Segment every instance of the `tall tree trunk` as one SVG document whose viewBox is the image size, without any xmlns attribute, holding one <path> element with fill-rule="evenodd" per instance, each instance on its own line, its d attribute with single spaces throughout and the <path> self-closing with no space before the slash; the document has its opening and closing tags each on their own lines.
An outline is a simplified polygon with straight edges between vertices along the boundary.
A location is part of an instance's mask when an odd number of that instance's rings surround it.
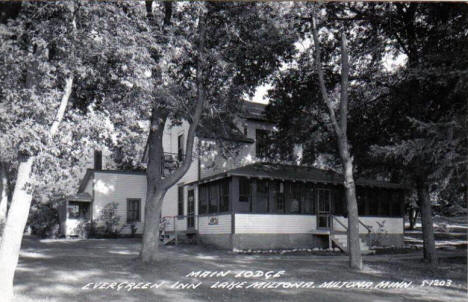
<svg viewBox="0 0 468 302">
<path fill-rule="evenodd" d="M 7 212 L 8 196 L 8 174 L 7 169 L 5 164 L 0 162 L 0 176 L 1 180 L 0 187 L 0 241 L 2 236 L 3 231 L 6 221 Z"/>
<path fill-rule="evenodd" d="M 423 179 L 419 179 L 418 182 L 417 187 L 418 203 L 421 211 L 421 215 L 423 236 L 423 254 L 424 260 L 432 265 L 436 265 L 438 262 L 435 245 L 433 226 L 432 210 L 428 187 L 427 183 Z"/>
<path fill-rule="evenodd" d="M 346 37 L 343 32 L 341 36 L 341 85 L 339 115 L 339 121 L 337 118 L 332 104 L 329 98 L 325 83 L 324 75 L 321 64 L 321 51 L 314 11 L 312 18 L 313 37 L 315 49 L 315 61 L 318 74 L 320 88 L 323 101 L 327 107 L 332 125 L 338 140 L 338 148 L 342 164 L 344 175 L 344 184 L 347 203 L 348 217 L 348 226 L 347 235 L 349 258 L 349 264 L 351 268 L 361 270 L 362 268 L 362 261 L 359 236 L 359 221 L 355 185 L 353 173 L 353 160 L 350 154 L 347 133 L 348 100 L 349 74 L 349 63 Z"/>
<path fill-rule="evenodd" d="M 199 56 L 197 62 L 196 82 L 197 90 L 197 96 L 195 108 L 191 116 L 191 122 L 188 131 L 186 142 L 186 153 L 182 163 L 171 175 L 163 175 L 164 167 L 163 133 L 169 115 L 163 108 L 159 108 L 158 104 L 154 104 L 151 118 L 150 131 L 148 142 L 147 190 L 147 195 L 145 209 L 145 215 L 143 241 L 141 252 L 141 260 L 146 263 L 157 261 L 161 258 L 159 254 L 159 230 L 162 204 L 167 190 L 177 183 L 186 173 L 191 166 L 195 135 L 201 116 L 206 98 L 203 83 L 204 66 L 205 62 L 204 56 L 205 38 L 205 17 L 200 17 L 199 26 L 199 42 L 198 46 Z"/>
<path fill-rule="evenodd" d="M 159 249 L 160 240 L 159 236 L 161 217 L 161 208 L 165 193 L 161 194 L 160 190 L 154 190 L 153 186 L 148 186 L 146 203 L 145 208 L 144 232 L 143 237 L 143 243 L 141 253 L 142 261 L 146 263 L 155 262 L 161 260 Z"/>
<path fill-rule="evenodd" d="M 8 214 L 7 220 L 0 245 L 0 288 L 4 301 L 11 301 L 13 294 L 13 285 L 14 273 L 17 265 L 22 238 L 27 219 L 32 198 L 32 186 L 30 182 L 30 178 L 34 157 L 30 157 L 20 162 L 18 169 L 18 174 L 11 205 Z"/>
<path fill-rule="evenodd" d="M 362 268 L 362 260 L 360 247 L 359 228 L 359 220 L 357 202 L 355 184 L 354 180 L 352 159 L 349 155 L 346 139 L 339 144 L 344 146 L 340 148 L 344 150 L 339 152 L 344 154 L 342 156 L 342 164 L 344 168 L 344 184 L 347 203 L 348 219 L 347 239 L 349 256 L 349 264 L 351 268 L 361 270 Z"/>
<path fill-rule="evenodd" d="M 9 210 L 0 245 L 0 290 L 6 302 L 11 300 L 13 296 L 13 282 L 15 270 L 18 262 L 19 254 L 24 231 L 28 217 L 34 187 L 31 182 L 32 168 L 35 158 L 33 155 L 23 159 L 21 155 L 16 180 L 15 188 L 13 193 L 12 200 Z M 63 119 L 65 112 L 71 93 L 73 81 L 73 76 L 70 76 L 66 81 L 64 94 L 62 98 L 54 121 L 49 132 L 52 139 L 57 132 L 60 123 Z"/>
<path fill-rule="evenodd" d="M 144 229 L 141 253 L 142 261 L 146 263 L 158 261 L 160 259 L 159 250 L 159 233 L 161 210 L 162 204 L 166 191 L 162 186 L 162 182 L 164 166 L 163 133 L 168 116 L 163 110 L 155 107 L 152 112 L 149 138 L 148 143 L 147 189 L 147 194 L 145 208 Z"/>
</svg>

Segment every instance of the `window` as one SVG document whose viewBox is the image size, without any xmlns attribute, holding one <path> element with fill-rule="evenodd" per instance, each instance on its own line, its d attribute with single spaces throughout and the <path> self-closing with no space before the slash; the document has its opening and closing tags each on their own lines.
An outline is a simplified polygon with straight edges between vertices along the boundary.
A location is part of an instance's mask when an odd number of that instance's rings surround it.
<svg viewBox="0 0 468 302">
<path fill-rule="evenodd" d="M 380 207 L 379 210 L 379 216 L 389 216 L 390 210 L 390 206 L 391 192 L 388 190 L 379 190 Z"/>
<path fill-rule="evenodd" d="M 369 216 L 377 216 L 378 214 L 379 203 L 378 198 L 378 194 L 377 196 L 375 189 L 374 191 L 373 189 L 368 191 L 367 199 L 369 210 Z"/>
<path fill-rule="evenodd" d="M 275 198 L 276 196 L 276 208 L 277 212 L 284 213 L 285 207 L 285 202 L 284 193 L 277 192 Z"/>
<path fill-rule="evenodd" d="M 390 213 L 392 217 L 398 217 L 402 216 L 401 211 L 401 204 L 403 200 L 402 199 L 401 201 L 402 197 L 399 191 L 393 191 L 392 194 L 391 208 L 391 212 Z"/>
<path fill-rule="evenodd" d="M 218 185 L 216 184 L 211 184 L 209 187 L 209 204 L 208 213 L 214 213 L 218 212 L 218 206 L 219 194 Z"/>
<path fill-rule="evenodd" d="M 268 137 L 269 131 L 260 129 L 256 129 L 256 156 L 260 158 L 263 158 L 267 156 L 268 150 Z"/>
<path fill-rule="evenodd" d="M 227 181 L 222 181 L 220 184 L 220 198 L 219 211 L 221 212 L 225 212 L 229 211 L 229 182 Z"/>
<path fill-rule="evenodd" d="M 73 219 L 89 219 L 89 203 L 77 202 L 69 202 L 68 205 L 68 218 Z"/>
<path fill-rule="evenodd" d="M 141 200 L 139 199 L 127 199 L 127 222 L 139 222 L 140 220 L 140 208 Z"/>
<path fill-rule="evenodd" d="M 365 205 L 366 201 L 367 193 L 366 189 L 362 188 L 357 188 L 356 196 L 357 200 L 358 210 L 358 215 L 360 216 L 364 216 L 365 214 Z"/>
<path fill-rule="evenodd" d="M 257 183 L 257 192 L 255 200 L 255 212 L 258 213 L 268 213 L 269 211 L 269 182 L 265 180 L 257 180 L 256 185 Z"/>
<path fill-rule="evenodd" d="M 178 189 L 178 214 L 179 216 L 183 216 L 184 214 L 184 188 L 183 186 L 179 186 Z"/>
<path fill-rule="evenodd" d="M 286 210 L 285 208 L 286 213 L 300 213 L 300 198 L 301 200 L 300 191 L 300 184 L 290 183 L 292 182 L 287 182 L 284 187 L 285 189 L 285 202 Z"/>
<path fill-rule="evenodd" d="M 239 181 L 239 202 L 249 202 L 250 192 L 250 184 L 249 179 L 245 178 L 240 178 Z"/>
<path fill-rule="evenodd" d="M 178 136 L 177 143 L 177 157 L 178 161 L 182 161 L 184 156 L 184 136 L 185 135 L 181 134 Z"/>
<path fill-rule="evenodd" d="M 304 191 L 304 197 L 302 209 L 302 213 L 307 214 L 315 214 L 315 197 L 316 191 L 309 187 L 306 187 Z"/>
<path fill-rule="evenodd" d="M 208 209 L 208 187 L 205 185 L 199 187 L 199 214 L 206 214 Z"/>
<path fill-rule="evenodd" d="M 278 213 L 284 213 L 284 202 L 283 193 L 281 192 L 281 188 L 282 184 L 278 181 L 271 181 L 269 184 L 269 189 L 271 193 L 270 197 L 271 196 L 272 200 L 269 207 L 269 212 Z"/>
</svg>

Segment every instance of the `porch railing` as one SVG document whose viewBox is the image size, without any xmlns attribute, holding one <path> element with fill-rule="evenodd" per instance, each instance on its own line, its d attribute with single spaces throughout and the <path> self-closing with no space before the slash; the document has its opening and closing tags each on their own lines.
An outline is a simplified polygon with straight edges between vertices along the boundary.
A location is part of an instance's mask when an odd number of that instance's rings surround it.
<svg viewBox="0 0 468 302">
<path fill-rule="evenodd" d="M 334 223 L 335 221 L 344 228 L 344 229 L 346 233 L 348 229 L 346 225 L 339 220 L 335 215 L 330 215 L 331 217 L 331 223 L 330 234 L 332 235 L 336 232 L 334 227 Z M 372 228 L 362 222 L 361 219 L 358 218 L 358 220 L 359 224 L 363 226 L 367 231 L 367 236 L 369 243 L 372 243 L 373 238 L 372 235 L 373 235 Z"/>
</svg>

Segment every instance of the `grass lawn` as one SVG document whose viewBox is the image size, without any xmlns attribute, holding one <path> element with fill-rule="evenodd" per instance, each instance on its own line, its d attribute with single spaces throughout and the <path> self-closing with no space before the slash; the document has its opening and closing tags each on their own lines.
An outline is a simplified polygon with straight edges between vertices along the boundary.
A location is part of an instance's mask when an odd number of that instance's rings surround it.
<svg viewBox="0 0 468 302">
<path fill-rule="evenodd" d="M 193 245 L 165 246 L 161 251 L 165 259 L 161 263 L 150 265 L 143 264 L 137 259 L 140 246 L 140 239 L 72 240 L 40 240 L 27 236 L 23 241 L 19 264 L 15 278 L 16 301 L 198 301 L 364 301 L 467 301 L 467 279 L 466 248 L 439 250 L 441 261 L 439 268 L 431 269 L 421 262 L 421 250 L 397 253 L 364 256 L 365 270 L 361 272 L 350 271 L 347 266 L 347 257 L 343 255 L 331 256 L 307 255 L 243 255 L 230 252 L 213 250 Z M 210 288 L 216 281 L 237 282 L 246 281 L 248 285 L 254 282 L 314 282 L 315 288 L 236 288 L 231 290 Z M 412 281 L 410 288 L 391 289 L 361 288 L 317 288 L 322 282 L 337 281 L 357 281 L 359 280 L 371 282 L 375 285 L 381 281 Z M 160 288 L 146 289 L 91 289 L 82 289 L 87 283 L 109 282 L 148 282 L 155 284 L 166 281 Z M 282 275 L 275 279 L 255 278 L 257 279 L 235 278 L 234 273 L 242 270 L 285 271 Z M 185 277 L 190 271 L 233 271 L 228 276 L 215 278 L 193 278 Z M 451 280 L 450 286 L 420 286 L 423 280 Z M 169 287 L 177 281 L 196 284 L 202 282 L 196 289 L 174 289 Z"/>
</svg>

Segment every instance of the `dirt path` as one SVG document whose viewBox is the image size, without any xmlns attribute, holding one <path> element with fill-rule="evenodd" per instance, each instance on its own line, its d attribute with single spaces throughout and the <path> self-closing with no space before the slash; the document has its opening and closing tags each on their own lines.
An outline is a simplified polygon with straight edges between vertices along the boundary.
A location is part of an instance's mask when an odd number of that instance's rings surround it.
<svg viewBox="0 0 468 302">
<path fill-rule="evenodd" d="M 362 272 L 355 272 L 347 269 L 347 256 L 285 255 L 239 255 L 224 251 L 215 251 L 195 246 L 171 246 L 161 249 L 165 259 L 161 264 L 145 265 L 137 260 L 140 244 L 138 239 L 65 241 L 61 240 L 40 240 L 25 238 L 15 281 L 15 291 L 18 301 L 236 301 L 377 301 L 466 301 L 467 282 L 466 277 L 466 250 L 441 251 L 442 262 L 438 269 L 430 269 L 420 262 L 420 251 L 407 254 L 365 256 L 366 269 Z M 148 282 L 154 286 L 164 281 L 160 288 L 128 290 L 128 284 L 122 284 L 121 289 L 92 289 L 97 285 L 124 282 L 131 283 Z M 285 271 L 276 278 L 236 278 L 236 273 L 243 271 Z M 342 288 L 319 288 L 324 282 L 337 281 L 355 281 L 361 280 L 373 285 L 368 288 L 345 288 L 342 283 L 333 284 Z M 197 278 L 185 276 L 193 271 L 218 271 L 228 272 L 226 277 Z M 382 281 L 409 282 L 409 288 L 391 289 L 377 289 L 375 285 Z M 210 288 L 217 282 L 246 282 L 242 288 Z M 452 280 L 448 286 L 420 286 L 424 280 Z M 198 285 L 196 289 L 171 289 L 176 281 Z M 305 288 L 293 288 L 300 283 L 310 286 Z M 268 284 L 262 284 L 253 282 L 277 282 Z M 268 286 L 277 288 L 252 288 Z"/>
</svg>

